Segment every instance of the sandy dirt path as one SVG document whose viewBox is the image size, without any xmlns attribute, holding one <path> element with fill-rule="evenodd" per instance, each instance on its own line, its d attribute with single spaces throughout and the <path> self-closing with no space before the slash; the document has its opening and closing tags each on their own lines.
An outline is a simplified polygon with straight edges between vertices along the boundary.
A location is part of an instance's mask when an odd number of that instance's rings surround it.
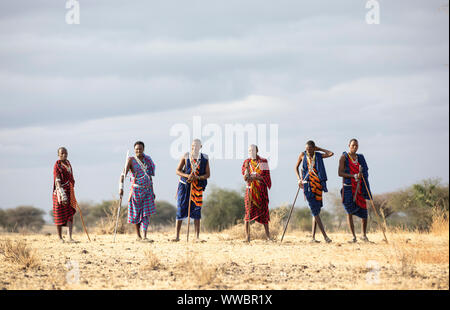
<svg viewBox="0 0 450 310">
<path fill-rule="evenodd" d="M 369 235 L 374 243 L 348 244 L 349 234 L 329 234 L 334 243 L 311 244 L 306 233 L 299 232 L 288 235 L 283 243 L 257 240 L 247 244 L 239 240 L 232 240 L 228 235 L 217 233 L 206 233 L 201 236 L 206 242 L 198 243 L 182 241 L 175 243 L 169 241 L 173 234 L 155 233 L 149 235 L 155 242 L 145 243 L 136 241 L 134 235 L 118 235 L 116 243 L 112 243 L 112 236 L 92 234 L 90 244 L 83 234 L 74 235 L 79 244 L 60 243 L 55 235 L 34 235 L 0 234 L 0 242 L 25 240 L 38 258 L 38 268 L 23 268 L 17 263 L 7 261 L 0 254 L 0 289 L 220 289 L 280 289 L 284 290 L 333 289 L 449 289 L 449 237 L 410 233 L 391 235 L 392 242 L 385 244 L 381 234 Z"/>
</svg>

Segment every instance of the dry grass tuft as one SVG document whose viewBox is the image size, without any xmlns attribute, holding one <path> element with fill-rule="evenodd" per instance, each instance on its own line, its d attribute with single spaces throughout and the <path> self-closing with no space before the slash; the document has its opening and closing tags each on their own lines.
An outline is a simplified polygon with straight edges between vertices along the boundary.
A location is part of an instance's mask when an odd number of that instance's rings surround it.
<svg viewBox="0 0 450 310">
<path fill-rule="evenodd" d="M 412 244 L 411 239 L 399 236 L 396 237 L 391 244 L 392 249 L 391 253 L 394 259 L 399 265 L 401 274 L 406 277 L 416 277 L 418 273 L 416 268 L 422 264 L 449 264 L 449 250 L 448 245 L 442 246 L 426 247 L 422 246 L 416 242 Z"/>
<path fill-rule="evenodd" d="M 106 218 L 102 218 L 99 220 L 95 229 L 95 233 L 100 235 L 105 234 L 113 234 L 114 232 L 117 219 L 118 204 L 111 204 L 105 211 Z M 126 207 L 121 207 L 120 215 L 117 227 L 117 233 L 122 234 L 127 232 L 127 220 L 125 216 Z"/>
<path fill-rule="evenodd" d="M 436 208 L 433 211 L 433 219 L 430 231 L 433 234 L 439 236 L 449 236 L 449 211 L 443 211 Z"/>
<path fill-rule="evenodd" d="M 214 284 L 216 285 L 220 283 L 221 281 L 219 276 L 222 270 L 216 265 L 208 263 L 205 263 L 204 259 L 190 252 L 189 251 L 184 259 L 177 264 L 177 269 L 179 269 L 183 272 L 188 272 L 193 278 L 196 284 L 201 287 Z"/>
<path fill-rule="evenodd" d="M 18 266 L 26 269 L 31 268 L 36 268 L 40 265 L 38 257 L 34 250 L 28 246 L 26 242 L 22 240 L 14 242 L 8 240 L 0 242 L 0 253 L 5 259 L 5 260 L 17 265 Z"/>
<path fill-rule="evenodd" d="M 146 250 L 144 253 L 145 257 L 145 260 L 142 268 L 145 270 L 160 270 L 165 269 L 165 267 L 161 262 L 159 258 L 150 250 Z"/>
</svg>

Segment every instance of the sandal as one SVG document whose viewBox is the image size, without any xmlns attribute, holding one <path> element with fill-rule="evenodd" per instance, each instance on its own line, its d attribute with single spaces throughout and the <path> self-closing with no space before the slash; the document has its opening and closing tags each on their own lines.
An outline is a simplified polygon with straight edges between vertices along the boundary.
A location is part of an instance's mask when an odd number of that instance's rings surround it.
<svg viewBox="0 0 450 310">
<path fill-rule="evenodd" d="M 368 238 L 366 237 L 368 236 L 366 236 L 360 237 L 360 240 L 366 242 L 370 242 Z"/>
</svg>

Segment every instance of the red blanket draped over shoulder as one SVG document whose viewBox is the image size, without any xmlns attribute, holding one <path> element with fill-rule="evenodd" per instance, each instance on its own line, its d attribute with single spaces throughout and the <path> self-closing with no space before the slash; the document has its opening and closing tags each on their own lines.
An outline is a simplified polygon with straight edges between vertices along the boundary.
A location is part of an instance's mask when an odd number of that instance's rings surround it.
<svg viewBox="0 0 450 310">
<path fill-rule="evenodd" d="M 269 204 L 268 191 L 271 187 L 271 178 L 267 160 L 258 156 L 255 160 L 249 159 L 245 160 L 242 166 L 242 175 L 255 173 L 262 177 L 262 181 L 256 180 L 247 184 L 245 199 L 245 211 L 246 209 L 245 221 L 248 222 L 254 220 L 262 224 L 267 224 L 270 219 L 268 205 Z"/>
<path fill-rule="evenodd" d="M 54 221 L 55 225 L 67 225 L 67 222 L 73 222 L 73 216 L 76 211 L 76 201 L 74 193 L 74 187 L 75 181 L 73 177 L 73 171 L 70 163 L 67 159 L 64 164 L 60 159 L 55 163 L 53 173 L 54 177 L 53 194 L 53 209 Z M 58 179 L 68 199 L 67 202 L 64 203 L 58 199 L 58 194 L 56 188 L 56 180 Z"/>
<path fill-rule="evenodd" d="M 362 194 L 362 190 L 363 184 L 361 183 L 356 198 L 356 205 L 367 210 L 366 201 Z M 349 157 L 348 163 L 349 161 L 349 166 L 350 174 L 355 175 L 353 174 L 358 174 L 360 169 L 360 165 L 358 162 L 354 163 Z M 351 178 L 352 191 L 353 195 L 356 192 L 357 184 L 356 180 L 353 178 Z"/>
</svg>

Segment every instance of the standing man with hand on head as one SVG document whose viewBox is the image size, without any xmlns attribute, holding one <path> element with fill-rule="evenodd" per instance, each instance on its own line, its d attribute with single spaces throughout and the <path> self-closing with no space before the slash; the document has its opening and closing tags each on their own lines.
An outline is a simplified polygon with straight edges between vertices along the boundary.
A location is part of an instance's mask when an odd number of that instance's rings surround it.
<svg viewBox="0 0 450 310">
<path fill-rule="evenodd" d="M 137 241 L 152 242 L 154 241 L 147 239 L 147 233 L 150 217 L 156 213 L 155 201 L 155 197 L 152 178 L 155 174 L 155 164 L 149 155 L 144 154 L 144 150 L 145 146 L 143 142 L 139 141 L 134 144 L 135 156 L 133 157 L 129 157 L 125 169 L 120 178 L 119 189 L 119 194 L 121 198 L 123 195 L 123 186 L 124 180 L 130 170 L 132 174 L 132 183 L 128 203 L 128 222 L 135 225 L 137 236 Z M 141 229 L 143 233 L 143 239 L 140 233 Z"/>
<path fill-rule="evenodd" d="M 267 240 L 270 240 L 269 223 L 270 220 L 268 204 L 269 204 L 268 191 L 271 187 L 271 178 L 267 159 L 261 158 L 258 154 L 258 147 L 255 145 L 250 145 L 248 150 L 249 158 L 244 161 L 242 168 L 242 173 L 247 184 L 245 198 L 245 219 L 246 241 L 250 243 L 250 222 L 254 220 L 264 225 Z"/>
<path fill-rule="evenodd" d="M 196 239 L 199 240 L 201 213 L 201 209 L 203 205 L 203 192 L 206 188 L 207 184 L 207 180 L 210 176 L 210 169 L 208 156 L 200 152 L 202 147 L 200 139 L 195 139 L 192 144 L 190 153 L 187 153 L 181 158 L 176 170 L 176 174 L 180 177 L 177 193 L 176 238 L 171 241 L 178 242 L 183 219 L 187 218 L 188 216 L 194 220 Z"/>
<path fill-rule="evenodd" d="M 303 189 L 306 198 L 309 204 L 313 218 L 312 221 L 312 238 L 311 242 L 320 242 L 315 239 L 316 227 L 318 225 L 326 242 L 330 243 L 332 240 L 327 236 L 319 214 L 323 205 L 322 193 L 328 191 L 326 186 L 327 176 L 323 160 L 334 155 L 334 153 L 316 146 L 314 142 L 310 140 L 306 144 L 306 150 L 300 154 L 296 166 L 295 171 L 297 175 L 299 187 Z M 300 165 L 302 165 L 301 174 L 299 172 Z"/>
<path fill-rule="evenodd" d="M 353 238 L 350 242 L 353 243 L 357 242 L 354 228 L 353 215 L 360 217 L 362 221 L 362 235 L 361 240 L 367 242 L 369 241 L 366 234 L 367 230 L 367 222 L 368 214 L 366 202 L 366 199 L 370 199 L 368 189 L 370 193 L 370 186 L 368 182 L 368 167 L 365 159 L 363 155 L 357 153 L 359 145 L 357 139 L 352 139 L 349 143 L 349 152 L 344 152 L 339 161 L 339 166 L 338 175 L 343 178 L 343 187 L 341 190 L 342 201 L 347 214 L 348 222 Z"/>
</svg>

